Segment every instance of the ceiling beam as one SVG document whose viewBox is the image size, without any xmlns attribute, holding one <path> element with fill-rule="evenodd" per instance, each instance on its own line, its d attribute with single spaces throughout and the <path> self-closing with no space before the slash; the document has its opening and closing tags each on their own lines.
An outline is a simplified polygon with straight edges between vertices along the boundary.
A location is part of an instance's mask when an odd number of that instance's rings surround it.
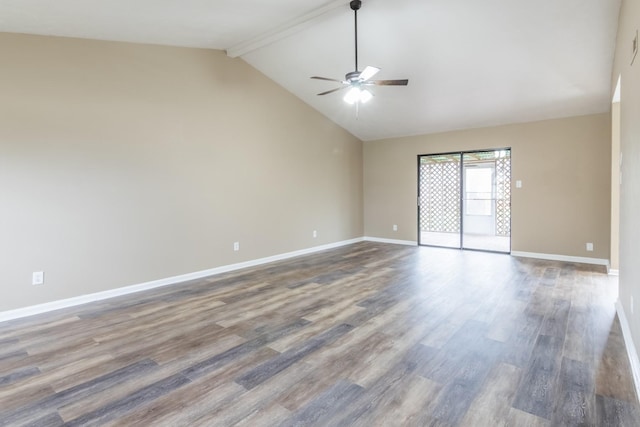
<svg viewBox="0 0 640 427">
<path fill-rule="evenodd" d="M 266 46 L 289 36 L 312 26 L 318 18 L 339 7 L 344 7 L 348 6 L 347 0 L 333 0 L 328 3 L 305 14 L 291 20 L 277 27 L 258 36 L 240 43 L 227 49 L 226 53 L 230 58 L 235 58 Z"/>
</svg>

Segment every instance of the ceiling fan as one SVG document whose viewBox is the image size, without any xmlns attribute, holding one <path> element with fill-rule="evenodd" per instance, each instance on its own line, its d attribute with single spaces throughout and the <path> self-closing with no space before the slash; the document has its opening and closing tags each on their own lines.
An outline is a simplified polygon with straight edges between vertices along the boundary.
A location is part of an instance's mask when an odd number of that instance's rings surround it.
<svg viewBox="0 0 640 427">
<path fill-rule="evenodd" d="M 349 90 L 343 99 L 348 103 L 353 104 L 359 102 L 365 103 L 371 99 L 373 94 L 364 87 L 369 86 L 404 86 L 408 85 L 408 79 L 384 80 L 371 80 L 371 78 L 381 70 L 376 67 L 368 66 L 362 71 L 358 71 L 358 40 L 357 13 L 362 4 L 362 0 L 352 0 L 349 7 L 354 11 L 355 31 L 355 71 L 348 72 L 345 76 L 345 80 L 340 80 L 329 78 L 316 76 L 310 77 L 313 79 L 331 81 L 340 83 L 344 86 L 316 94 L 322 96 L 349 88 Z"/>
</svg>

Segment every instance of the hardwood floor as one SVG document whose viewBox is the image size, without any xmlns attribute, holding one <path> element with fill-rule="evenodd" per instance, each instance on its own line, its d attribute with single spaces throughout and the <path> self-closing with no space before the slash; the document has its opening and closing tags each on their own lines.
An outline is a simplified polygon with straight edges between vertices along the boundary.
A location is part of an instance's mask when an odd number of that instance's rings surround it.
<svg viewBox="0 0 640 427">
<path fill-rule="evenodd" d="M 170 426 L 492 426 L 640 426 L 640 413 L 618 319 L 615 314 L 615 287 L 605 273 L 591 266 L 515 258 L 505 255 L 366 242 L 312 255 L 29 318 L 0 324 L 0 425 L 69 426 L 153 425 Z"/>
</svg>

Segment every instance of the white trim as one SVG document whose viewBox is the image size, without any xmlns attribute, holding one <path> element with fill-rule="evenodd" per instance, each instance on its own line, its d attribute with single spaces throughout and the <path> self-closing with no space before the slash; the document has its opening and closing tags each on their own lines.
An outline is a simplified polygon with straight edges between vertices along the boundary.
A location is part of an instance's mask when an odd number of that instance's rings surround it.
<svg viewBox="0 0 640 427">
<path fill-rule="evenodd" d="M 579 263 L 600 265 L 609 266 L 609 260 L 605 259 L 582 257 L 571 256 L 552 254 L 536 253 L 517 251 L 512 251 L 510 255 L 517 257 L 533 258 L 546 260 L 561 261 Z"/>
<path fill-rule="evenodd" d="M 314 25 L 321 17 L 337 8 L 346 6 L 346 0 L 334 0 L 305 14 L 295 18 L 275 28 L 253 38 L 230 47 L 226 51 L 227 55 L 232 58 L 239 57 L 297 33 Z"/>
<path fill-rule="evenodd" d="M 70 298 L 12 310 L 0 312 L 0 322 L 16 319 L 79 305 L 134 293 L 202 278 L 222 273 L 260 265 L 286 259 L 361 242 L 364 238 L 351 239 L 281 254 L 253 260 L 171 277 L 95 293 Z"/>
<path fill-rule="evenodd" d="M 608 274 L 611 276 L 619 276 L 619 270 L 615 269 L 609 269 Z"/>
<path fill-rule="evenodd" d="M 620 103 L 621 101 L 621 75 L 619 75 L 614 93 L 612 100 L 612 103 Z"/>
<path fill-rule="evenodd" d="M 364 241 L 376 242 L 381 243 L 387 243 L 400 245 L 417 246 L 418 243 L 415 241 L 400 240 L 392 239 L 381 238 L 371 237 L 364 237 Z"/>
<path fill-rule="evenodd" d="M 640 361 L 633 340 L 630 327 L 624 311 L 624 307 L 618 298 L 616 305 L 616 309 L 620 323 L 631 368 L 636 391 L 636 397 L 640 396 Z"/>
</svg>

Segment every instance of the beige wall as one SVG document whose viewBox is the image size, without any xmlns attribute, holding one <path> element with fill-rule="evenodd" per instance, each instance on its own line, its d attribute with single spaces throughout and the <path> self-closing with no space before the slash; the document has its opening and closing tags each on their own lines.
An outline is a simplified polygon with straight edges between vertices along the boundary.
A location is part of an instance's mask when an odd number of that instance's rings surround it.
<svg viewBox="0 0 640 427">
<path fill-rule="evenodd" d="M 332 123 L 242 61 L 230 59 L 218 51 L 7 34 L 0 35 L 0 311 L 13 309 L 231 264 L 362 236 L 362 142 Z M 45 285 L 31 286 L 31 272 L 44 270 Z M 240 241 L 241 251 L 232 252 L 233 241 Z M 318 238 L 312 239 L 312 230 L 318 230 Z"/>
<path fill-rule="evenodd" d="M 512 250 L 548 254 L 609 259 L 610 235 L 610 143 L 611 139 L 610 118 L 608 114 L 595 115 L 447 133 L 367 142 L 364 146 L 365 216 L 365 235 L 372 237 L 417 241 L 417 155 L 456 151 L 512 147 L 512 181 L 521 180 L 524 184 L 519 190 L 512 184 Z M 586 242 L 594 243 L 594 252 L 586 252 Z M 392 224 L 399 224 L 398 232 L 392 231 Z"/>
<path fill-rule="evenodd" d="M 618 76 L 621 76 L 620 117 L 620 138 L 622 162 L 622 184 L 620 188 L 620 276 L 619 281 L 620 285 L 619 298 L 623 306 L 637 350 L 640 352 L 640 314 L 638 306 L 640 300 L 640 137 L 640 53 L 631 66 L 631 51 L 632 41 L 640 27 L 640 0 L 623 0 L 620 15 L 617 43 L 617 47 L 611 86 L 613 95 Z M 631 303 L 632 297 L 636 303 L 633 311 Z"/>
</svg>

